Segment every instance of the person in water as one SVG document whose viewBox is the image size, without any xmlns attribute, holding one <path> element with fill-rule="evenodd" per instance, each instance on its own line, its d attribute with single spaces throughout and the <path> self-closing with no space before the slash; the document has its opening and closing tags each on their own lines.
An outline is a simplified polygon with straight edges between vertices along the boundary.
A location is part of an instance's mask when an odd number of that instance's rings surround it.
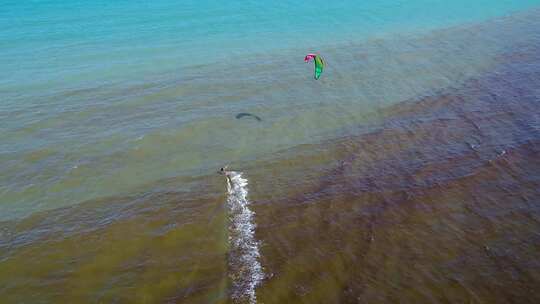
<svg viewBox="0 0 540 304">
<path fill-rule="evenodd" d="M 227 166 L 220 168 L 220 169 L 219 173 L 224 175 L 228 175 L 230 172 L 226 170 L 228 166 Z"/>
<path fill-rule="evenodd" d="M 226 176 L 228 187 L 232 186 L 231 175 L 233 171 L 227 171 L 228 165 L 221 168 L 220 169 L 218 173 Z"/>
</svg>

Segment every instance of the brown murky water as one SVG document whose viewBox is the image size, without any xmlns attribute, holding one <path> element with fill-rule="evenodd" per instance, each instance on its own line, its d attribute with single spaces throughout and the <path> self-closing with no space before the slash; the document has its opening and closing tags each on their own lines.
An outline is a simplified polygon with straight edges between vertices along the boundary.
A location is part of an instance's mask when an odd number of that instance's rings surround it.
<svg viewBox="0 0 540 304">
<path fill-rule="evenodd" d="M 309 150 L 334 149 L 308 158 L 313 171 L 294 179 L 301 185 L 293 195 L 280 193 L 280 189 L 287 188 L 288 177 L 280 177 L 279 171 L 302 171 L 306 158 L 287 160 L 279 170 L 274 164 L 262 166 L 272 169 L 259 179 L 270 177 L 281 180 L 269 196 L 262 193 L 269 189 L 256 189 L 260 199 L 256 208 L 260 239 L 265 243 L 262 249 L 263 262 L 270 277 L 259 290 L 261 303 L 538 303 L 540 299 L 540 155 L 540 114 L 538 110 L 540 79 L 537 51 L 526 51 L 501 59 L 506 62 L 484 78 L 472 80 L 458 90 L 401 104 L 383 111 L 388 118 L 386 123 L 357 137 L 349 137 L 331 145 L 305 147 Z"/>
<path fill-rule="evenodd" d="M 279 153 L 268 159 L 235 166 L 249 179 L 249 196 L 264 279 L 256 288 L 257 302 L 263 303 L 540 303 L 540 49 L 523 44 L 498 59 L 498 65 L 481 77 L 471 79 L 462 86 L 417 100 L 411 100 L 380 110 L 384 123 L 359 127 L 356 135 L 299 147 Z M 131 197 L 113 197 L 36 214 L 24 219 L 0 222 L 0 303 L 210 303 L 249 302 L 247 298 L 231 300 L 231 287 L 235 276 L 230 267 L 236 256 L 231 256 L 227 229 L 230 219 L 224 178 L 217 175 L 194 179 L 178 178 L 160 181 L 148 192 Z M 165 190 L 181 184 L 186 191 Z"/>
</svg>

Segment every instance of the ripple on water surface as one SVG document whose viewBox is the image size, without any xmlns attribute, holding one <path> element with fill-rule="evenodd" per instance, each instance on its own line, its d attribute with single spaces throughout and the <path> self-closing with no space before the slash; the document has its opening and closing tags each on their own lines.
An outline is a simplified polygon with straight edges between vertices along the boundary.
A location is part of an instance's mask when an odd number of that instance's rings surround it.
<svg viewBox="0 0 540 304">
<path fill-rule="evenodd" d="M 108 196 L 67 207 L 35 213 L 25 218 L 0 222 L 0 291 L 3 301 L 10 303 L 30 302 L 229 303 L 236 289 L 255 293 L 259 303 L 394 303 L 398 302 L 461 303 L 538 303 L 540 227 L 540 115 L 538 108 L 540 97 L 540 48 L 533 33 L 528 39 L 505 49 L 481 75 L 472 75 L 463 83 L 377 109 L 381 120 L 364 127 L 358 126 L 340 138 L 324 139 L 283 149 L 263 159 L 232 164 L 249 176 L 249 202 L 245 190 L 245 181 L 240 176 L 229 192 L 229 207 L 224 179 L 216 174 L 189 178 L 180 177 L 153 179 L 133 195 Z M 28 161 L 39 163 L 58 156 L 54 149 L 24 155 Z M 250 246 L 234 248 L 234 235 L 246 231 L 243 244 L 258 245 L 256 255 Z M 248 277 L 255 274 L 255 280 L 235 280 L 235 274 Z M 235 230 L 234 219 L 242 218 L 238 225 L 247 229 Z M 264 268 L 265 278 L 259 277 L 259 267 Z"/>
</svg>

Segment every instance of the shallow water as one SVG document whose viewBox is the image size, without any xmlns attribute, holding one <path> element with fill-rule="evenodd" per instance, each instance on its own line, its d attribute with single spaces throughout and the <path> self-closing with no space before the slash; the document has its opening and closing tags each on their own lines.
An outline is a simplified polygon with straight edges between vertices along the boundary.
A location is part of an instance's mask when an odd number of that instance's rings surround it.
<svg viewBox="0 0 540 304">
<path fill-rule="evenodd" d="M 417 12 L 416 24 L 405 18 L 393 18 L 392 8 L 404 14 L 422 2 L 405 7 L 398 0 L 371 4 L 380 14 L 368 32 L 318 42 L 328 64 L 321 81 L 312 81 L 312 67 L 302 64 L 309 40 L 277 48 L 261 61 L 260 29 L 241 31 L 239 40 L 254 47 L 240 50 L 223 48 L 228 60 L 217 62 L 170 60 L 165 69 L 150 63 L 155 72 L 142 74 L 138 69 L 107 73 L 97 65 L 112 49 L 104 49 L 102 54 L 86 62 L 98 76 L 70 74 L 65 65 L 79 57 L 57 61 L 51 83 L 24 74 L 41 65 L 39 53 L 17 71 L 16 60 L 7 65 L 13 76 L 0 81 L 3 102 L 0 106 L 3 138 L 0 145 L 0 292 L 7 303 L 105 302 L 250 303 L 337 303 L 408 302 L 538 303 L 539 266 L 540 113 L 537 106 L 540 99 L 540 13 L 533 9 L 498 17 L 536 3 L 532 2 L 504 2 L 483 12 L 478 1 L 462 16 L 455 7 L 433 6 L 431 14 Z M 226 163 L 243 173 L 227 193 L 226 180 L 214 172 Z M 339 20 L 344 8 L 335 8 L 327 18 L 344 29 L 354 21 Z M 317 15 L 308 9 L 303 20 L 291 19 L 293 29 L 311 23 Z M 39 43 L 34 39 L 0 52 L 2 61 L 26 43 Z M 105 36 L 106 30 L 89 29 L 88 38 Z M 118 25 L 136 19 L 128 8 L 125 19 L 117 19 Z M 276 6 L 264 17 L 270 20 L 284 8 Z M 203 38 L 214 42 L 231 29 Z M 235 118 L 239 113 L 251 113 L 261 119 Z M 49 12 L 64 21 L 59 6 Z M 108 42 L 119 42 L 113 26 Z M 183 66 L 180 73 L 169 73 L 166 68 Z M 141 60 L 136 53 L 125 62 Z M 235 20 L 246 20 L 245 10 Z M 24 7 L 13 1 L 11 8 Z M 27 77 L 27 84 L 15 80 Z"/>
</svg>

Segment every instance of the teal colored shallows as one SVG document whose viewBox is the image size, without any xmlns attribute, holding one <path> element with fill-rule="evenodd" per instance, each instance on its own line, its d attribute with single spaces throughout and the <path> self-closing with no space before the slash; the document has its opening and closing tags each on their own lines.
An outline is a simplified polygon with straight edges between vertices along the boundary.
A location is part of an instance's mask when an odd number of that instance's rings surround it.
<svg viewBox="0 0 540 304">
<path fill-rule="evenodd" d="M 356 40 L 389 32 L 428 29 L 466 22 L 473 22 L 527 8 L 540 4 L 539 0 L 499 1 L 480 0 L 470 1 L 465 0 L 447 1 L 441 0 L 315 1 L 192 1 L 157 0 L 153 1 L 64 1 L 56 0 L 34 1 L 26 0 L 20 1 L 4 0 L 0 12 L 0 61 L 2 65 L 1 90 L 16 90 L 35 89 L 84 86 L 141 79 L 141 72 L 146 78 L 173 71 L 188 65 L 212 62 L 231 56 L 270 51 L 293 47 L 306 47 L 315 48 L 320 44 L 329 44 L 341 41 Z"/>
</svg>

